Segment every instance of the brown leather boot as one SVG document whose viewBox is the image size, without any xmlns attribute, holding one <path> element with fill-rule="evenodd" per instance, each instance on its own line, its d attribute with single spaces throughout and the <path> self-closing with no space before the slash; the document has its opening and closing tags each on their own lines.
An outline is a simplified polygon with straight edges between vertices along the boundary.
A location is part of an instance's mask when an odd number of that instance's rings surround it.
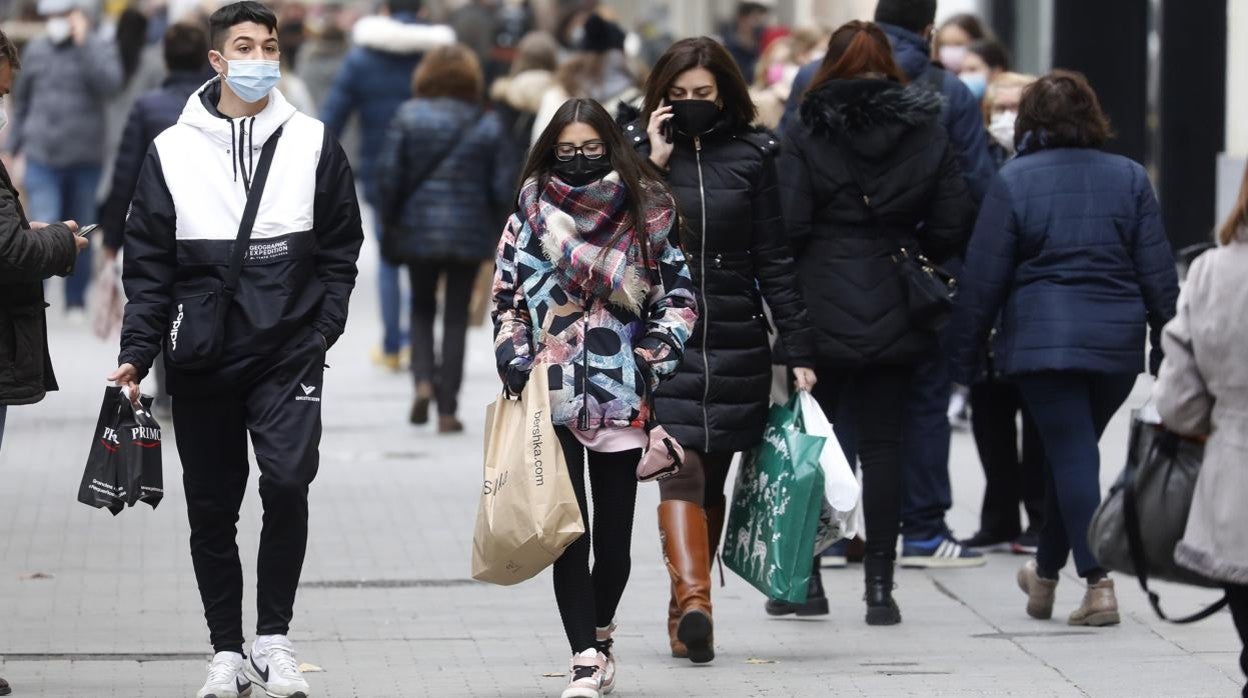
<svg viewBox="0 0 1248 698">
<path fill-rule="evenodd" d="M 676 629 L 676 639 L 684 644 L 690 660 L 696 663 L 706 663 L 714 659 L 712 639 L 712 610 L 710 598 L 710 585 L 709 542 L 707 536 L 706 515 L 702 507 L 680 500 L 661 502 L 659 509 L 660 529 L 665 558 L 680 614 Z"/>
<path fill-rule="evenodd" d="M 721 494 L 714 503 L 704 508 L 707 521 L 709 564 L 708 570 L 713 568 L 719 548 L 725 521 L 726 509 L 726 498 Z M 676 635 L 681 616 L 681 608 L 676 598 L 675 585 L 673 584 L 670 595 L 668 611 L 668 631 L 672 657 L 677 658 L 689 658 L 688 650 Z"/>
<path fill-rule="evenodd" d="M 1113 581 L 1106 577 L 1094 584 L 1089 584 L 1083 600 L 1079 608 L 1072 612 L 1068 620 L 1068 624 L 1074 626 L 1087 626 L 1098 627 L 1118 624 L 1120 619 Z"/>
</svg>

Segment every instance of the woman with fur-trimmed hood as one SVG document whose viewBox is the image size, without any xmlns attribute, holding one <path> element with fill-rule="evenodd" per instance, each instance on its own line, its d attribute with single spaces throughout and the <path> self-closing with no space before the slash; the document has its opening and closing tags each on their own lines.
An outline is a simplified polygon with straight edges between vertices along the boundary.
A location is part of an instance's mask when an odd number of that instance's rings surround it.
<svg viewBox="0 0 1248 698">
<path fill-rule="evenodd" d="M 886 36 L 875 24 L 853 21 L 839 28 L 829 41 L 828 52 L 800 107 L 801 124 L 789 129 L 778 167 L 782 204 L 803 293 L 816 332 L 818 382 L 813 393 L 827 415 L 838 415 L 841 400 L 847 401 L 864 473 L 864 508 L 867 532 L 866 582 L 867 623 L 886 626 L 900 622 L 900 612 L 892 598 L 893 570 L 902 502 L 902 418 L 914 368 L 937 351 L 938 337 L 930 318 L 915 317 L 908 311 L 906 287 L 898 260 L 902 249 L 923 253 L 937 263 L 962 250 L 973 224 L 974 206 L 947 135 L 938 122 L 940 95 L 920 84 L 909 85 L 894 60 Z"/>
</svg>

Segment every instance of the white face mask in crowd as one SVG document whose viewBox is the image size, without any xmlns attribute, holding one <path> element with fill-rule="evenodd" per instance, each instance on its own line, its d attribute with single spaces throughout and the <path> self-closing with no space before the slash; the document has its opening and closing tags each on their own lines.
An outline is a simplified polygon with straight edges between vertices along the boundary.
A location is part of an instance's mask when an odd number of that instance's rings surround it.
<svg viewBox="0 0 1248 698">
<path fill-rule="evenodd" d="M 4 97 L 0 97 L 0 132 L 8 125 L 8 119 L 6 105 L 6 100 Z"/>
<path fill-rule="evenodd" d="M 45 25 L 45 29 L 48 37 L 54 44 L 60 44 L 69 39 L 72 33 L 72 26 L 68 17 L 59 16 L 48 19 Z"/>
<path fill-rule="evenodd" d="M 939 50 L 939 60 L 945 69 L 955 74 L 960 73 L 964 61 L 968 52 L 968 47 L 957 45 L 942 46 Z"/>
<path fill-rule="evenodd" d="M 993 114 L 989 127 L 989 131 L 993 138 L 1003 147 L 1010 152 L 1014 152 L 1014 143 L 1017 112 L 1013 111 L 1006 111 Z"/>
</svg>

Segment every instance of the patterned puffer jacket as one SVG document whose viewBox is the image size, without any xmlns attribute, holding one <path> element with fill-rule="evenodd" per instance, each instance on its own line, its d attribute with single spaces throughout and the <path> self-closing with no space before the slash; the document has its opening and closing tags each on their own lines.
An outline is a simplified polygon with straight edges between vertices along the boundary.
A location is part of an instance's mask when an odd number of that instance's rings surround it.
<svg viewBox="0 0 1248 698">
<path fill-rule="evenodd" d="M 499 245 L 494 290 L 495 353 L 500 374 L 542 366 L 548 369 L 552 423 L 584 429 L 643 426 L 649 415 L 646 397 L 648 379 L 652 388 L 675 371 L 698 316 L 690 273 L 682 252 L 667 238 L 678 216 L 669 193 L 652 191 L 646 211 L 650 263 L 638 266 L 639 253 L 634 234 L 624 236 L 623 246 L 596 245 L 610 238 L 620 225 L 629 225 L 625 190 L 615 173 L 585 187 L 573 188 L 552 177 L 542 188 L 532 179 L 521 190 L 518 212 L 510 218 Z M 612 276 L 623 281 L 604 291 L 605 280 Z"/>
</svg>

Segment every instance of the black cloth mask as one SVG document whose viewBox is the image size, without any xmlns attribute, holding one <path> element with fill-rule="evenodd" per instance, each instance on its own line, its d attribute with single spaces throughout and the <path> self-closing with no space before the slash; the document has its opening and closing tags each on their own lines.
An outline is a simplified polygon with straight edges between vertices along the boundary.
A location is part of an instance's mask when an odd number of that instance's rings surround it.
<svg viewBox="0 0 1248 698">
<path fill-rule="evenodd" d="M 556 161 L 553 170 L 558 177 L 568 184 L 574 187 L 582 187 L 606 176 L 613 169 L 610 158 L 607 154 L 595 160 L 588 159 L 583 153 L 579 153 L 570 161 Z"/>
<path fill-rule="evenodd" d="M 699 136 L 706 133 L 714 128 L 719 120 L 722 113 L 719 107 L 713 101 L 700 99 L 688 99 L 671 101 L 674 124 L 679 131 L 690 136 Z"/>
</svg>

